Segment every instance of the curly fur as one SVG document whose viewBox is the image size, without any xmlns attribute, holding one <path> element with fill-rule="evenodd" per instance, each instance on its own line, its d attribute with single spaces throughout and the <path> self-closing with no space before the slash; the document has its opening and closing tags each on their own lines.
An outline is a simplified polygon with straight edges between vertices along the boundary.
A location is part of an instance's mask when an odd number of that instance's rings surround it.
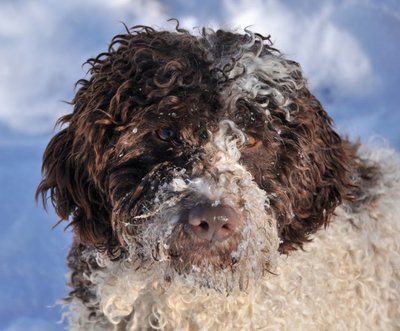
<svg viewBox="0 0 400 331">
<path fill-rule="evenodd" d="M 43 178 L 37 192 L 45 202 L 48 194 L 59 216 L 74 229 L 75 239 L 68 258 L 71 292 L 68 298 L 70 327 L 79 330 L 198 330 L 291 330 L 400 329 L 400 271 L 398 206 L 400 179 L 398 161 L 383 155 L 384 151 L 363 151 L 336 133 L 331 120 L 318 101 L 309 91 L 299 65 L 283 57 L 271 44 L 269 38 L 247 31 L 243 34 L 205 29 L 197 37 L 178 27 L 176 32 L 156 31 L 149 27 L 137 26 L 114 38 L 107 52 L 88 60 L 90 77 L 77 82 L 79 88 L 72 103 L 75 110 L 58 121 L 65 126 L 49 143 L 43 159 Z M 228 206 L 238 214 L 239 226 L 227 240 L 210 244 L 190 234 L 186 226 L 189 211 L 197 205 Z"/>
</svg>

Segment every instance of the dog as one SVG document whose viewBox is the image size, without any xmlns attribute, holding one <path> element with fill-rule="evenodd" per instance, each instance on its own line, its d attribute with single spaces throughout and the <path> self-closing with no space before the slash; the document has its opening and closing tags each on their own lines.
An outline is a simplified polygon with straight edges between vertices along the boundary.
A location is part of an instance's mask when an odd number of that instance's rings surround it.
<svg viewBox="0 0 400 331">
<path fill-rule="evenodd" d="M 50 200 L 60 218 L 67 221 L 75 235 L 68 258 L 70 293 L 65 300 L 70 330 L 400 330 L 400 170 L 397 154 L 389 149 L 371 148 L 351 142 L 337 133 L 329 116 L 309 89 L 299 64 L 284 57 L 272 44 L 269 37 L 246 30 L 242 33 L 207 29 L 194 36 L 177 25 L 175 31 L 161 31 L 145 26 L 136 26 L 113 38 L 108 50 L 88 60 L 89 76 L 77 82 L 77 91 L 72 102 L 73 112 L 62 117 L 58 122 L 62 127 L 49 143 L 43 157 L 43 177 L 36 196 Z"/>
</svg>

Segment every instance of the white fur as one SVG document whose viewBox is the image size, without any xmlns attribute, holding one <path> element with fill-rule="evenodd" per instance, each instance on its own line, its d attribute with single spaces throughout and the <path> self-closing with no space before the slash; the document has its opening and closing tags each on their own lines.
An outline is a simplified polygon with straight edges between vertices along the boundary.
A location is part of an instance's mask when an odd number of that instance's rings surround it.
<svg viewBox="0 0 400 331">
<path fill-rule="evenodd" d="M 229 294 L 200 286 L 196 277 L 197 270 L 193 267 L 193 275 L 185 276 L 173 275 L 173 281 L 169 284 L 163 280 L 168 269 L 166 261 L 155 263 L 147 268 L 136 270 L 138 261 L 113 262 L 93 251 L 88 251 L 88 255 L 97 254 L 99 263 L 106 268 L 90 276 L 98 296 L 98 304 L 106 317 L 89 320 L 86 308 L 78 301 L 72 302 L 70 325 L 72 330 L 144 330 L 150 326 L 163 330 L 400 330 L 400 169 L 395 154 L 387 150 L 361 151 L 363 157 L 382 163 L 384 176 L 371 193 L 379 197 L 370 205 L 355 212 L 345 205 L 338 207 L 331 224 L 326 230 L 320 230 L 309 244 L 305 245 L 305 250 L 277 257 L 277 267 L 273 274 L 259 275 L 242 291 L 236 286 Z M 277 232 L 272 230 L 271 243 L 267 249 L 277 248 Z M 226 150 L 219 158 L 221 168 L 228 163 L 220 159 L 236 156 Z M 234 277 L 227 272 L 221 271 L 217 277 Z M 253 246 L 251 254 L 261 254 Z M 186 189 L 190 184 L 181 184 L 181 189 Z M 202 187 L 204 183 L 197 183 L 191 185 Z M 249 232 L 254 235 L 254 228 Z"/>
<path fill-rule="evenodd" d="M 228 78 L 233 80 L 224 89 L 221 94 L 228 109 L 235 110 L 237 102 L 240 98 L 255 100 L 258 96 L 266 100 L 259 105 L 264 111 L 265 115 L 269 116 L 269 99 L 273 100 L 286 114 L 286 118 L 289 122 L 292 116 L 288 106 L 294 102 L 293 97 L 297 95 L 297 92 L 303 88 L 305 84 L 300 67 L 297 63 L 288 61 L 279 55 L 272 52 L 263 55 L 262 52 L 265 48 L 265 43 L 261 38 L 250 31 L 246 30 L 251 39 L 249 43 L 244 45 L 239 49 L 235 59 L 235 64 L 233 68 L 229 73 Z M 230 57 L 218 65 L 222 67 L 232 59 Z M 257 41 L 259 46 L 257 50 L 251 49 Z M 293 78 L 298 75 L 297 79 Z"/>
</svg>

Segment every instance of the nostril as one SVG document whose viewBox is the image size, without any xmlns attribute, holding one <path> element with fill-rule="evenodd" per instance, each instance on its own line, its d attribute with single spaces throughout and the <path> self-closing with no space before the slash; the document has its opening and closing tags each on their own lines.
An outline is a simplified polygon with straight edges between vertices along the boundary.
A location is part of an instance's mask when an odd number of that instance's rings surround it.
<svg viewBox="0 0 400 331">
<path fill-rule="evenodd" d="M 228 224 L 224 224 L 222 227 L 222 229 L 230 231 L 231 229 L 231 228 Z"/>
<path fill-rule="evenodd" d="M 207 231 L 209 230 L 209 224 L 207 222 L 203 221 L 199 224 L 199 226 L 202 230 Z"/>
<path fill-rule="evenodd" d="M 229 237 L 233 231 L 229 226 L 223 225 L 217 232 L 216 230 L 215 236 L 217 240 L 223 240 Z"/>
</svg>

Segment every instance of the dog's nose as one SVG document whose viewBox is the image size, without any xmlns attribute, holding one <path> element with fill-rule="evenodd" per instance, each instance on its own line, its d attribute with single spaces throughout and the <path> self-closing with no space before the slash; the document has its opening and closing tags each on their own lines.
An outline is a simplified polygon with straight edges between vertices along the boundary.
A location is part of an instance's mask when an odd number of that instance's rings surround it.
<svg viewBox="0 0 400 331">
<path fill-rule="evenodd" d="M 222 241 L 230 237 L 235 231 L 238 225 L 238 219 L 237 215 L 233 209 L 227 206 L 221 206 L 199 205 L 189 211 L 188 222 L 189 228 L 198 238 L 210 241 Z"/>
</svg>

